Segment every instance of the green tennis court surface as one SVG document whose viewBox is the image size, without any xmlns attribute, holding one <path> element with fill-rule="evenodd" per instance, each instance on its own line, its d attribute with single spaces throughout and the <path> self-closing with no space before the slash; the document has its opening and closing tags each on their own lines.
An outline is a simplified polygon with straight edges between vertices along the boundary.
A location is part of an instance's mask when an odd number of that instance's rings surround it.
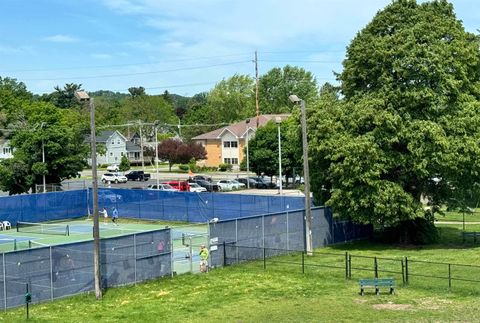
<svg viewBox="0 0 480 323">
<path fill-rule="evenodd" d="M 5 252 L 54 245 L 84 241 L 93 240 L 93 221 L 90 219 L 82 219 L 80 220 L 53 222 L 47 222 L 39 224 L 20 224 L 18 233 L 16 227 L 12 227 L 12 230 L 0 231 L 0 252 Z M 163 229 L 167 226 L 172 229 L 172 237 L 174 248 L 183 244 L 182 237 L 207 234 L 207 224 L 192 224 L 165 222 L 158 221 L 154 222 L 149 222 L 132 219 L 119 220 L 118 226 L 111 222 L 100 222 L 100 238 L 116 237 L 129 234 L 140 233 L 154 230 Z"/>
</svg>

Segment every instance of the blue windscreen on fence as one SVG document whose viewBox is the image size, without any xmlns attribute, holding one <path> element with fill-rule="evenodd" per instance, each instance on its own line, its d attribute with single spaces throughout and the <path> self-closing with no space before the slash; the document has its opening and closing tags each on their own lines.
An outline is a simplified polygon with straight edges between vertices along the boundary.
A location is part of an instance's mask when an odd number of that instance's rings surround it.
<svg viewBox="0 0 480 323">
<path fill-rule="evenodd" d="M 45 301 L 94 290 L 93 241 L 72 243 L 5 253 L 0 257 L 0 271 L 4 274 L 0 275 L 0 307 L 6 309 L 23 305 L 27 283 L 34 303 Z M 171 229 L 162 229 L 111 238 L 102 239 L 100 243 L 102 288 L 132 284 L 143 281 L 171 275 L 172 271 L 171 262 L 173 247 L 170 243 L 171 239 Z M 162 241 L 162 251 L 156 246 Z"/>
<path fill-rule="evenodd" d="M 77 191 L 54 192 L 50 193 L 21 195 L 0 197 L 0 221 L 8 221 L 14 226 L 18 221 L 35 222 L 40 222 L 72 218 L 84 216 L 88 213 L 87 204 L 87 194 L 86 190 L 75 190 Z"/>
<path fill-rule="evenodd" d="M 305 229 L 304 210 L 298 210 L 291 212 L 281 212 L 222 221 L 209 224 L 210 239 L 218 246 L 211 251 L 211 262 L 213 266 L 220 266 L 224 264 L 230 264 L 248 260 L 259 259 L 289 252 L 305 250 Z M 356 224 L 349 221 L 335 221 L 330 207 L 313 207 L 312 212 L 312 235 L 314 248 L 319 248 L 332 244 L 367 238 L 371 236 L 373 229 L 371 225 Z"/>
<path fill-rule="evenodd" d="M 115 206 L 118 210 L 120 215 L 125 217 L 147 219 L 193 222 L 206 222 L 214 218 L 225 220 L 255 215 L 300 209 L 304 209 L 304 198 L 300 197 L 274 196 L 265 196 L 238 194 L 201 193 L 185 192 L 171 192 L 151 190 L 109 189 L 99 189 L 99 205 L 100 209 L 104 207 L 109 208 Z"/>
</svg>

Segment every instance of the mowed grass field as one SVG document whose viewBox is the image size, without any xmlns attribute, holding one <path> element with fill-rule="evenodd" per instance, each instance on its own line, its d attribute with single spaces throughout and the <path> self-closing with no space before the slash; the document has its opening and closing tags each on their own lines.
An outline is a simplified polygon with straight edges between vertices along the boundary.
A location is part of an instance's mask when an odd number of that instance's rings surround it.
<svg viewBox="0 0 480 323">
<path fill-rule="evenodd" d="M 465 264 L 480 264 L 480 244 L 462 243 L 459 228 L 441 225 L 442 243 L 421 247 L 387 245 L 363 241 L 324 248 L 314 257 L 306 257 L 305 273 L 302 273 L 301 255 L 297 254 L 267 259 L 265 270 L 263 261 L 251 262 L 212 270 L 204 274 L 187 274 L 124 287 L 106 290 L 102 301 L 95 300 L 94 294 L 85 294 L 43 304 L 33 304 L 30 309 L 30 322 L 379 322 L 476 322 L 480 321 L 478 310 L 480 306 L 480 284 L 455 281 L 449 290 L 447 280 L 416 277 L 411 277 L 409 286 L 404 288 L 397 274 L 392 274 L 397 280 L 398 287 L 395 295 L 389 295 L 386 291 L 377 296 L 371 290 L 364 296 L 359 295 L 358 278 L 373 278 L 373 272 L 352 270 L 352 279 L 345 279 L 344 255 L 346 251 L 355 256 L 352 266 L 360 266 L 360 256 L 374 256 L 400 260 L 406 256 L 411 260 L 419 260 Z M 25 322 L 25 308 L 18 308 L 0 314 L 0 322 Z M 466 267 L 460 273 L 472 279 L 480 279 L 478 269 Z M 423 268 L 443 277 L 445 267 L 433 265 Z M 323 264 L 337 264 L 339 268 L 319 267 Z M 386 263 L 379 260 L 380 269 L 388 269 Z M 411 268 L 412 273 L 420 272 L 420 268 Z M 367 267 L 371 259 L 365 258 Z"/>
</svg>

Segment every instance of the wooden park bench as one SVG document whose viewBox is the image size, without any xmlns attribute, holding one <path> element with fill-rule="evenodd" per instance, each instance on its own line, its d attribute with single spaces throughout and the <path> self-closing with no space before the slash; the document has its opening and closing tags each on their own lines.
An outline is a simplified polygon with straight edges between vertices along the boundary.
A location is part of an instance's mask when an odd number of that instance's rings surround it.
<svg viewBox="0 0 480 323">
<path fill-rule="evenodd" d="M 379 295 L 379 288 L 382 287 L 386 287 L 390 288 L 390 294 L 394 294 L 395 284 L 395 280 L 392 278 L 374 278 L 372 279 L 361 279 L 359 280 L 360 288 L 360 295 L 364 296 L 364 289 L 369 287 L 374 288 L 375 288 L 375 294 Z"/>
<path fill-rule="evenodd" d="M 477 238 L 480 238 L 480 232 L 462 232 L 463 239 L 464 243 L 468 237 L 469 238 L 473 237 L 473 242 L 475 243 L 477 242 Z"/>
</svg>

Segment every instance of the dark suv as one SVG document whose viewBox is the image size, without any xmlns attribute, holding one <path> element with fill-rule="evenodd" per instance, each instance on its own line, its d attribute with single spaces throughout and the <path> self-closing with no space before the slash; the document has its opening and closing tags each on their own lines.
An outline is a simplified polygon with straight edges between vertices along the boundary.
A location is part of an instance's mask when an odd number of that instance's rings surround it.
<svg viewBox="0 0 480 323">
<path fill-rule="evenodd" d="M 260 184 L 255 180 L 251 178 L 238 178 L 237 181 L 241 183 L 245 184 L 245 187 L 254 188 L 258 188 L 258 184 Z"/>
<path fill-rule="evenodd" d="M 194 175 L 192 179 L 193 181 L 200 180 L 206 181 L 208 182 L 212 182 L 212 181 L 211 177 L 210 177 L 203 175 L 195 175 L 195 177 Z"/>
<path fill-rule="evenodd" d="M 190 182 L 196 183 L 201 186 L 206 188 L 208 192 L 218 192 L 219 190 L 219 186 L 216 184 L 203 180 L 193 180 Z"/>
<path fill-rule="evenodd" d="M 277 187 L 276 184 L 261 177 L 251 177 L 251 179 L 255 180 L 257 183 L 257 188 L 275 188 Z"/>
</svg>

